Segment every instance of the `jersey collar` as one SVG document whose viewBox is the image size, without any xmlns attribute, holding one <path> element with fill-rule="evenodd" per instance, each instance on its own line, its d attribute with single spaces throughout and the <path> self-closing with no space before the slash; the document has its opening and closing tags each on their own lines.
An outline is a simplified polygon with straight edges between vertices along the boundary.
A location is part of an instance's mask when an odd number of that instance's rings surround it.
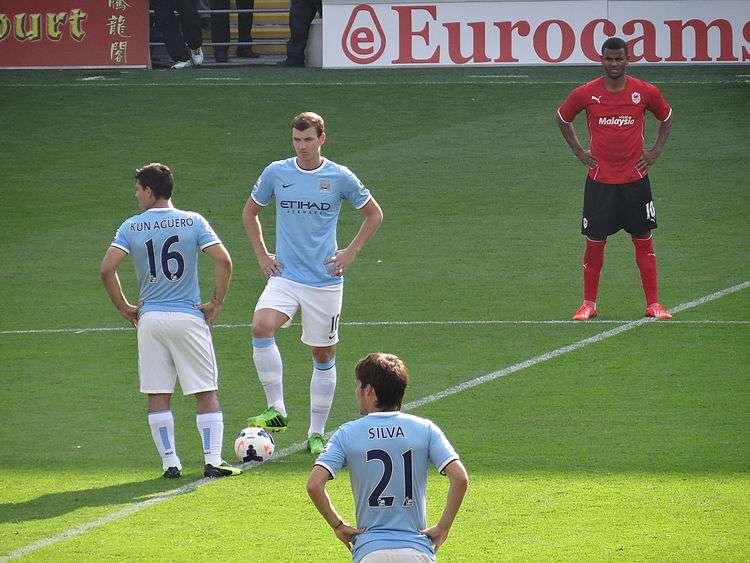
<svg viewBox="0 0 750 563">
<path fill-rule="evenodd" d="M 307 174 L 312 174 L 316 173 L 322 169 L 328 162 L 325 157 L 321 157 L 321 164 L 316 168 L 311 170 L 307 170 L 300 167 L 297 162 L 297 157 L 293 157 L 293 162 L 296 169 L 300 172 Z"/>
</svg>

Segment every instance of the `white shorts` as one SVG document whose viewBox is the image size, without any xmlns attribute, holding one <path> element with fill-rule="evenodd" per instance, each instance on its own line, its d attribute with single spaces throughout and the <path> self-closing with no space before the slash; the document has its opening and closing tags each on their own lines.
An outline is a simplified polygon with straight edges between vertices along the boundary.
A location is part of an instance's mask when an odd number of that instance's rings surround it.
<svg viewBox="0 0 750 563">
<path fill-rule="evenodd" d="M 374 551 L 367 554 L 360 560 L 360 563 L 435 563 L 436 559 L 419 550 L 411 548 L 396 548 L 392 549 L 383 549 Z"/>
<path fill-rule="evenodd" d="M 266 308 L 276 310 L 288 316 L 290 320 L 281 327 L 285 328 L 289 326 L 298 309 L 301 309 L 302 332 L 301 339 L 307 346 L 322 347 L 330 346 L 339 342 L 338 330 L 343 298 L 343 284 L 323 287 L 315 287 L 302 284 L 276 276 L 271 276 L 256 305 L 255 311 Z"/>
<path fill-rule="evenodd" d="M 218 389 L 218 370 L 210 330 L 204 319 L 187 313 L 154 311 L 142 314 L 137 327 L 138 340 L 140 392 L 145 393 L 173 393 L 178 378 L 184 395 Z"/>
</svg>

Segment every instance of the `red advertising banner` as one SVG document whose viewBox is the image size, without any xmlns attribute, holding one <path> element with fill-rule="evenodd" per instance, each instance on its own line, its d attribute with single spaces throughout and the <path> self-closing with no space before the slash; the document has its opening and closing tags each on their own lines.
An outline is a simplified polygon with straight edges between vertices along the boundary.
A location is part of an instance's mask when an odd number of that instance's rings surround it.
<svg viewBox="0 0 750 563">
<path fill-rule="evenodd" d="M 0 5 L 0 69 L 45 68 L 146 68 L 150 67 L 149 52 L 148 0 L 1 0 Z"/>
</svg>

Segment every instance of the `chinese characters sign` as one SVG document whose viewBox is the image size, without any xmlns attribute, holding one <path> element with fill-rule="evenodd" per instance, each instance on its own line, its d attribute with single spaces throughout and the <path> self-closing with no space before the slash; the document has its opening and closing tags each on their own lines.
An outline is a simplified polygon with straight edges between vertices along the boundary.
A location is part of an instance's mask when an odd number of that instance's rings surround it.
<svg viewBox="0 0 750 563">
<path fill-rule="evenodd" d="M 104 68 L 109 67 L 144 68 L 149 66 L 148 27 L 148 0 L 3 0 L 0 4 L 0 68 Z"/>
</svg>

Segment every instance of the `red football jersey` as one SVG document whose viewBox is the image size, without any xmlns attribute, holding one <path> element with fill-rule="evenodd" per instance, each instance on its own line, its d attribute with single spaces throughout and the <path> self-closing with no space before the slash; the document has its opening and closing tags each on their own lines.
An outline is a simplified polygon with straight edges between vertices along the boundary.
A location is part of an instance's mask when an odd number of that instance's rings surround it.
<svg viewBox="0 0 750 563">
<path fill-rule="evenodd" d="M 591 153 L 598 161 L 598 166 L 589 170 L 589 176 L 598 182 L 610 184 L 620 184 L 632 182 L 644 176 L 635 166 L 642 153 L 645 127 L 645 113 L 647 109 L 660 121 L 666 121 L 671 115 L 671 109 L 656 86 L 631 76 L 626 76 L 626 84 L 624 89 L 618 92 L 610 92 L 605 88 L 603 76 L 574 89 L 558 110 L 559 117 L 569 124 L 581 110 L 586 111 Z"/>
</svg>

